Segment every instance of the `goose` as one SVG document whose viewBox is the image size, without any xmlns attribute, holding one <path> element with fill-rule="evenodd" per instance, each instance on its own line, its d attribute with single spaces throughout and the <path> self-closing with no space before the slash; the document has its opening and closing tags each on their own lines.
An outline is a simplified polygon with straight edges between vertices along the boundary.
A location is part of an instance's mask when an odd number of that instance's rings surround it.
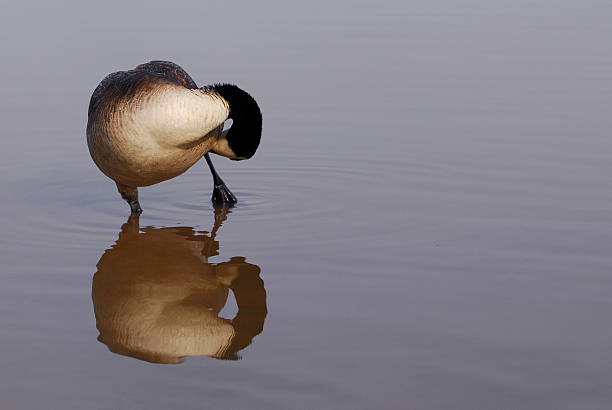
<svg viewBox="0 0 612 410">
<path fill-rule="evenodd" d="M 235 160 L 249 159 L 254 155 L 260 143 L 262 128 L 262 115 L 256 100 L 234 84 L 220 83 L 198 88 L 193 79 L 177 64 L 167 61 L 156 60 L 138 65 L 135 69 L 111 73 L 103 79 L 92 94 L 88 110 L 87 141 L 90 154 L 95 164 L 105 175 L 114 180 L 121 197 L 129 204 L 132 214 L 140 214 L 142 210 L 138 198 L 138 187 L 149 186 L 175 177 L 183 173 L 204 156 L 213 177 L 214 184 L 212 202 L 216 205 L 231 205 L 238 201 L 217 173 L 209 156 L 210 152 Z M 223 130 L 224 121 L 232 119 L 232 127 L 228 130 Z"/>
</svg>

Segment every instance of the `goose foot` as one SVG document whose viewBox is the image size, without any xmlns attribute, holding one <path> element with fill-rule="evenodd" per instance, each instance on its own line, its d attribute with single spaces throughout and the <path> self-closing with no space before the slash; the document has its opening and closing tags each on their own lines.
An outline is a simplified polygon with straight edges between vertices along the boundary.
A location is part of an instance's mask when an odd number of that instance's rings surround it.
<svg viewBox="0 0 612 410">
<path fill-rule="evenodd" d="M 117 183 L 117 187 L 119 192 L 121 196 L 129 205 L 131 209 L 131 213 L 138 215 L 142 213 L 142 210 L 139 203 L 138 198 L 138 192 L 137 188 L 130 187 Z"/>
<path fill-rule="evenodd" d="M 212 203 L 215 205 L 231 205 L 236 204 L 237 200 L 233 193 L 229 189 L 223 182 L 220 177 L 215 183 L 212 195 Z"/>
<path fill-rule="evenodd" d="M 214 186 L 211 200 L 212 200 L 213 205 L 221 205 L 226 206 L 236 204 L 237 200 L 233 193 L 232 193 L 219 176 L 214 167 L 208 153 L 206 153 L 204 157 L 210 169 L 212 176 L 213 176 Z"/>
<path fill-rule="evenodd" d="M 142 209 L 140 206 L 139 202 L 137 200 L 134 202 L 128 202 L 130 206 L 132 215 L 139 215 L 142 213 Z"/>
</svg>

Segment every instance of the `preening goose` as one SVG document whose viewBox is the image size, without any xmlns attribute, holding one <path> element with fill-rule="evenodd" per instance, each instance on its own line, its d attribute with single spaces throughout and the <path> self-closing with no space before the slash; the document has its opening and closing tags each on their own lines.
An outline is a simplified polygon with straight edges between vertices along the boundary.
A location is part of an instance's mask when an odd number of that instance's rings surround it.
<svg viewBox="0 0 612 410">
<path fill-rule="evenodd" d="M 174 177 L 184 172 L 204 155 L 213 176 L 214 184 L 212 200 L 216 204 L 233 204 L 237 200 L 218 175 L 209 156 L 209 151 L 234 160 L 244 160 L 253 156 L 259 145 L 262 128 L 262 116 L 257 102 L 246 92 L 231 84 L 217 84 L 199 88 L 190 76 L 179 65 L 166 61 L 151 61 L 128 71 L 122 71 L 110 74 L 95 89 L 91 98 L 88 111 L 87 140 L 90 153 L 94 162 L 103 173 L 115 181 L 120 194 L 130 205 L 132 213 L 142 212 L 138 199 L 138 187 L 151 185 Z M 229 117 L 234 122 L 228 131 L 223 131 L 223 124 Z"/>
</svg>

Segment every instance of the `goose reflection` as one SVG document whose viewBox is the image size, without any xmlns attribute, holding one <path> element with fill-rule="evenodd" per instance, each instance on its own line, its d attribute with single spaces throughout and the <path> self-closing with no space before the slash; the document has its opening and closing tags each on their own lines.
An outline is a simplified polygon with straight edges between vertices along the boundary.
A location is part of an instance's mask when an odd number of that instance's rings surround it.
<svg viewBox="0 0 612 410">
<path fill-rule="evenodd" d="M 208 356 L 220 359 L 239 359 L 237 352 L 249 345 L 254 337 L 262 332 L 267 311 L 265 290 L 258 266 L 246 262 L 245 257 L 234 257 L 223 263 L 209 263 L 207 258 L 218 255 L 219 243 L 214 237 L 230 210 L 220 208 L 215 210 L 215 224 L 210 234 L 198 232 L 189 227 L 149 228 L 139 229 L 138 215 L 133 215 L 122 227 L 117 242 L 103 254 L 97 265 L 97 271 L 93 277 L 92 296 L 97 327 L 100 333 L 98 340 L 115 353 L 155 363 L 181 363 L 184 356 Z M 238 314 L 231 320 L 220 317 L 219 313 L 226 303 L 230 288 L 234 294 L 238 308 Z"/>
</svg>

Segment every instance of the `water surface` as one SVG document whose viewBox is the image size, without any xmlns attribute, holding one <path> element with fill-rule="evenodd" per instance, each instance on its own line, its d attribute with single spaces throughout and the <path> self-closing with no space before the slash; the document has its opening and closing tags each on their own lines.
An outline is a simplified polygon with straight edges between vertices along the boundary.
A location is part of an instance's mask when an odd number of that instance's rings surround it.
<svg viewBox="0 0 612 410">
<path fill-rule="evenodd" d="M 93 409 L 214 408 L 608 409 L 612 400 L 612 255 L 611 116 L 612 97 L 611 4 L 603 1 L 409 1 L 401 2 L 311 2 L 297 5 L 274 1 L 207 5 L 197 2 L 140 6 L 110 1 L 91 6 L 75 2 L 11 4 L 0 19 L 2 63 L 0 182 L 1 187 L 0 390 L 3 409 L 63 408 Z M 222 81 L 234 82 L 253 93 L 264 113 L 264 134 L 259 151 L 251 160 L 238 163 L 213 156 L 220 174 L 241 202 L 227 214 L 214 209 L 209 202 L 213 182 L 203 161 L 178 178 L 140 190 L 144 212 L 138 221 L 128 220 L 129 208 L 89 158 L 85 140 L 86 111 L 91 91 L 106 74 L 154 59 L 170 59 L 182 65 L 200 85 Z"/>
</svg>

